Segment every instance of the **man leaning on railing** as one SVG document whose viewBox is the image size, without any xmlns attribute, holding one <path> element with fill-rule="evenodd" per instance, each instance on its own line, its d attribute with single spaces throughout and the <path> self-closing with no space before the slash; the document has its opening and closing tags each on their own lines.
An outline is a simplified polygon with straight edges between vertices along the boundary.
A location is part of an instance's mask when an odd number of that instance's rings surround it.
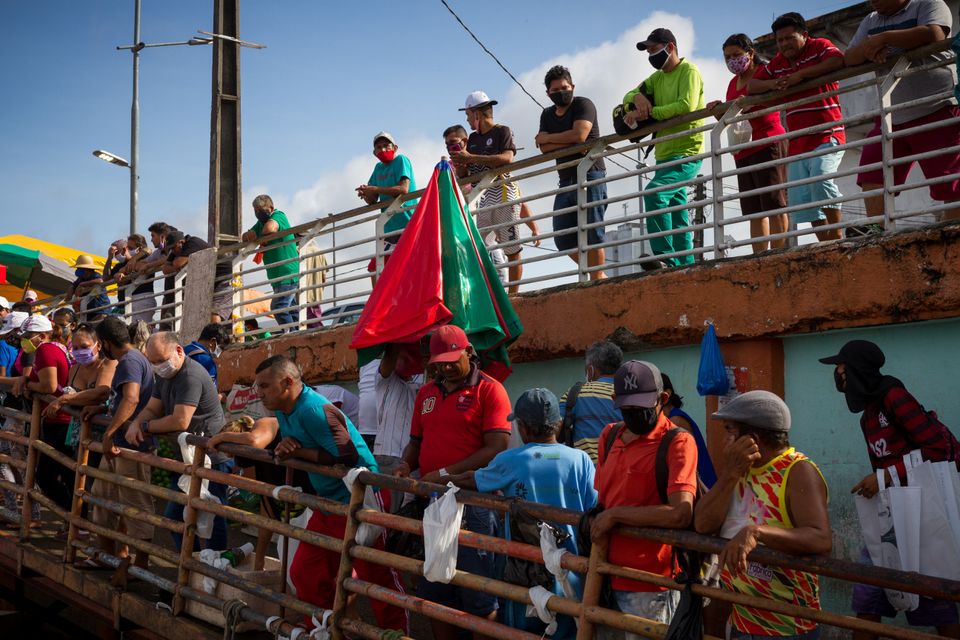
<svg viewBox="0 0 960 640">
<path fill-rule="evenodd" d="M 952 33 L 953 19 L 951 10 L 943 0 L 872 0 L 871 5 L 875 10 L 863 19 L 844 56 L 847 67 L 867 62 L 883 62 L 912 49 L 945 39 Z M 960 145 L 960 110 L 953 96 L 946 96 L 915 106 L 897 110 L 892 112 L 893 132 L 951 119 L 950 124 L 890 140 L 894 159 Z M 891 106 L 948 93 L 955 86 L 955 72 L 951 66 L 938 66 L 902 77 L 891 93 Z M 954 151 L 918 160 L 925 179 L 954 175 L 952 181 L 929 185 L 930 198 L 936 201 L 954 202 L 960 199 L 960 154 Z M 857 183 L 865 191 L 879 189 L 883 184 L 883 168 L 878 168 L 858 174 Z M 859 166 L 877 163 L 884 159 L 879 139 L 863 147 Z M 879 195 L 864 198 L 867 216 L 884 216 L 884 197 Z M 909 162 L 893 166 L 894 185 L 902 185 L 915 163 Z M 940 51 L 915 62 L 914 66 L 942 61 L 950 57 L 949 51 Z M 881 136 L 881 125 L 879 115 L 867 137 Z M 941 213 L 943 219 L 960 218 L 960 209 L 951 209 Z"/>
<path fill-rule="evenodd" d="M 297 310 L 287 310 L 288 307 L 296 306 L 299 281 L 298 247 L 292 234 L 286 234 L 280 237 L 272 239 L 261 245 L 264 250 L 263 259 L 266 266 L 266 273 L 275 296 L 271 299 L 270 308 L 278 325 L 277 333 L 296 330 L 299 314 Z M 251 242 L 261 237 L 289 229 L 290 225 L 285 213 L 275 208 L 271 196 L 262 193 L 254 199 L 252 204 L 257 221 L 242 237 L 243 242 Z"/>
</svg>

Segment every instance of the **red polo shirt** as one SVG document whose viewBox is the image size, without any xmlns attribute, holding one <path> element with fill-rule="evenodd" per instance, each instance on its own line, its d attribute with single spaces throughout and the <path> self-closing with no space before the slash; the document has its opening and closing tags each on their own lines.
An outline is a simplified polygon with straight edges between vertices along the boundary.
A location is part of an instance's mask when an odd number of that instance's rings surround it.
<svg viewBox="0 0 960 640">
<path fill-rule="evenodd" d="M 619 428 L 620 423 L 609 424 L 599 437 L 598 460 L 604 460 L 596 469 L 595 486 L 598 492 L 598 502 L 606 508 L 621 506 L 654 506 L 662 504 L 655 481 L 655 463 L 657 450 L 666 431 L 674 426 L 662 413 L 656 427 L 648 434 L 636 437 L 627 444 L 618 436 L 608 454 L 605 450 L 609 429 Z M 671 545 L 614 534 L 610 538 L 608 557 L 609 563 L 634 568 L 672 578 L 674 567 Z M 667 496 L 680 492 L 696 493 L 697 450 L 694 439 L 689 432 L 684 431 L 676 435 L 669 446 Z M 661 591 L 665 589 L 651 584 L 612 576 L 612 589 L 639 592 Z"/>
<path fill-rule="evenodd" d="M 463 385 L 450 392 L 446 392 L 441 383 L 429 382 L 421 388 L 416 397 L 410 435 L 421 440 L 419 463 L 421 474 L 426 474 L 462 461 L 483 447 L 484 434 L 488 432 L 511 433 L 511 425 L 507 418 L 511 411 L 510 399 L 502 384 L 482 372 L 474 365 Z"/>
<path fill-rule="evenodd" d="M 828 122 L 837 122 L 843 118 L 838 95 L 816 98 L 826 92 L 836 90 L 839 86 L 837 82 L 833 82 L 787 96 L 786 100 L 791 101 L 810 96 L 815 97 L 813 101 L 788 108 L 786 112 L 787 130 L 794 131 Z M 778 79 L 791 75 L 798 70 L 818 64 L 832 57 L 843 57 L 843 53 L 829 40 L 824 38 L 808 38 L 799 56 L 795 65 L 779 53 L 767 64 L 758 68 L 753 78 L 760 80 Z M 834 127 L 798 137 L 789 139 L 789 155 L 795 155 L 810 151 L 827 142 L 833 137 L 841 144 L 845 143 L 845 134 L 843 125 L 838 123 Z"/>
</svg>

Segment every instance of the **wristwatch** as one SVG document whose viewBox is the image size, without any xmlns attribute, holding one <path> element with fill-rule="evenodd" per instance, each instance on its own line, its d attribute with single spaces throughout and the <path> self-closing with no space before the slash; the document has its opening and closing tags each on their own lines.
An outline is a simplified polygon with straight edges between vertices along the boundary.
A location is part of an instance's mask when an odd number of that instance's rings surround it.
<svg viewBox="0 0 960 640">
<path fill-rule="evenodd" d="M 148 420 L 144 420 L 141 424 L 141 429 L 142 433 L 147 434 L 149 434 L 149 422 Z"/>
</svg>

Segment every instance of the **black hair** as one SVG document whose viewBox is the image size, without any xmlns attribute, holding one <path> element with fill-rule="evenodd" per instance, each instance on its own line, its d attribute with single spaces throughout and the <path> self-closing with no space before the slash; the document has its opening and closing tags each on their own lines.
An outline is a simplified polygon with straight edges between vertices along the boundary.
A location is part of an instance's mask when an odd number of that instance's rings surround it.
<svg viewBox="0 0 960 640">
<path fill-rule="evenodd" d="M 804 18 L 798 12 L 788 12 L 775 19 L 771 26 L 771 31 L 774 33 L 779 30 L 784 28 L 793 27 L 798 31 L 805 32 L 808 30 Z"/>
<path fill-rule="evenodd" d="M 164 222 L 155 222 L 148 227 L 148 231 L 165 237 L 169 231 L 174 228 L 168 224 Z"/>
<path fill-rule="evenodd" d="M 723 49 L 729 46 L 736 46 L 748 52 L 753 53 L 754 57 L 754 64 L 759 65 L 765 64 L 768 62 L 765 57 L 761 56 L 757 50 L 754 42 L 748 35 L 741 33 L 737 33 L 728 37 L 723 43 L 722 48 Z"/>
<path fill-rule="evenodd" d="M 92 337 L 97 337 L 96 331 L 96 327 L 92 324 L 84 322 L 84 323 L 79 324 L 73 332 L 74 336 L 79 333 L 84 333 L 89 335 Z"/>
<path fill-rule="evenodd" d="M 255 329 L 259 329 L 259 323 L 257 319 L 255 318 L 246 318 L 248 319 L 244 319 L 244 325 L 247 326 L 251 326 Z"/>
<path fill-rule="evenodd" d="M 166 245 L 172 245 L 182 240 L 187 236 L 181 231 L 173 229 L 166 234 L 165 241 Z"/>
<path fill-rule="evenodd" d="M 530 432 L 531 435 L 536 438 L 545 438 L 558 433 L 562 424 L 562 420 L 554 423 L 543 423 L 536 425 L 531 425 L 525 422 L 522 423 Z"/>
<path fill-rule="evenodd" d="M 219 345 L 226 345 L 229 339 L 226 330 L 222 325 L 215 323 L 211 323 L 205 326 L 204 326 L 199 335 L 199 340 L 207 340 L 216 339 Z"/>
<path fill-rule="evenodd" d="M 786 431 L 778 431 L 760 428 L 750 425 L 744 423 L 736 422 L 741 436 L 746 435 L 750 435 L 759 443 L 771 448 L 777 449 L 789 446 L 789 433 Z"/>
<path fill-rule="evenodd" d="M 671 380 L 666 373 L 661 372 L 663 391 L 670 391 L 670 397 L 668 404 L 678 409 L 682 408 L 683 404 L 683 398 L 676 393 Z"/>
<path fill-rule="evenodd" d="M 19 301 L 12 304 L 11 311 L 30 312 L 32 311 L 32 303 L 27 302 L 23 301 Z"/>
<path fill-rule="evenodd" d="M 53 312 L 53 318 L 65 316 L 69 316 L 71 324 L 72 323 L 76 322 L 76 313 L 72 308 L 68 307 L 60 307 Z"/>
<path fill-rule="evenodd" d="M 545 75 L 544 82 L 547 89 L 548 89 L 553 81 L 560 80 L 565 80 L 573 84 L 572 77 L 568 68 L 560 65 L 557 65 L 550 68 Z"/>
<path fill-rule="evenodd" d="M 128 242 L 132 242 L 139 248 L 147 248 L 147 242 L 143 235 L 139 234 L 130 234 L 127 239 Z"/>
<path fill-rule="evenodd" d="M 114 316 L 109 316 L 96 325 L 96 335 L 100 342 L 113 346 L 120 347 L 131 343 L 130 331 L 126 323 L 122 320 Z"/>
<path fill-rule="evenodd" d="M 454 133 L 458 133 L 466 138 L 467 134 L 466 129 L 462 125 L 456 124 L 448 127 L 443 131 L 442 137 L 445 138 L 449 135 Z"/>
<path fill-rule="evenodd" d="M 301 374 L 299 368 L 291 358 L 285 355 L 279 354 L 270 357 L 262 361 L 255 369 L 255 374 L 259 374 L 268 369 L 278 373 L 282 372 L 288 374 L 296 380 L 301 380 Z"/>
</svg>

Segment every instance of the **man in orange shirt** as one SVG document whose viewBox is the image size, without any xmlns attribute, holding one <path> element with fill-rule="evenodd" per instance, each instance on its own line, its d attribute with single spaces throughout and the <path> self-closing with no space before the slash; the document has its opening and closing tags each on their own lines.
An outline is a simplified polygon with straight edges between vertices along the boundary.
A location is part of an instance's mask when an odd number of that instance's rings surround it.
<svg viewBox="0 0 960 640">
<path fill-rule="evenodd" d="M 599 439 L 598 464 L 595 479 L 599 502 L 605 508 L 591 524 L 591 537 L 595 542 L 610 534 L 608 562 L 670 577 L 674 575 L 675 564 L 671 545 L 628 537 L 611 531 L 618 526 L 652 526 L 683 529 L 691 524 L 696 486 L 697 453 L 695 441 L 689 431 L 679 430 L 668 443 L 666 500 L 662 499 L 655 478 L 657 452 L 666 434 L 675 427 L 663 411 L 667 398 L 659 369 L 651 363 L 633 360 L 622 364 L 614 376 L 614 399 L 624 421 L 607 425 Z M 672 620 L 679 598 L 679 593 L 646 583 L 612 576 L 611 584 L 617 605 L 622 611 L 667 624 Z M 640 637 L 626 634 L 628 639 Z"/>
</svg>

